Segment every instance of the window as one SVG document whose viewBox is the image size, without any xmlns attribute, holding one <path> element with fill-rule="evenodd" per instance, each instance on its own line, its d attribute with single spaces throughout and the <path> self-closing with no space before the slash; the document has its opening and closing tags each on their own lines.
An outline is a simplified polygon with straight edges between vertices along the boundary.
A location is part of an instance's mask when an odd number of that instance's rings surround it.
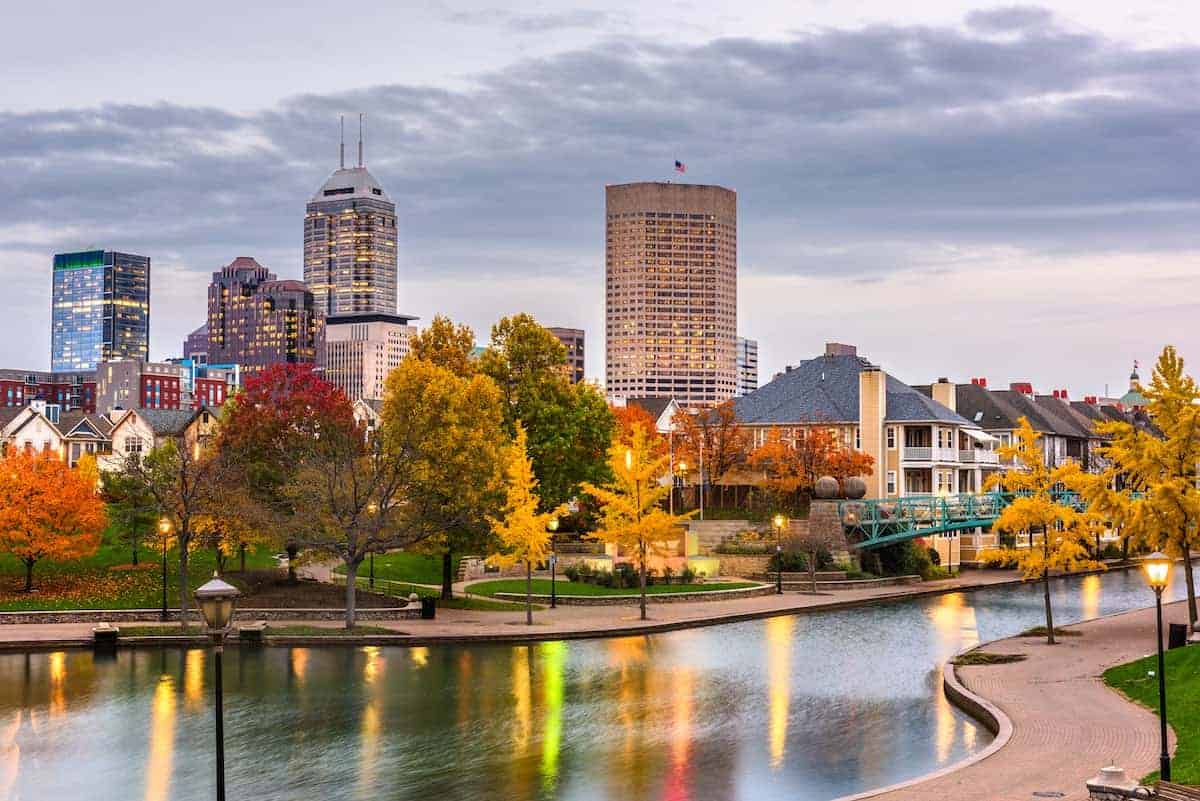
<svg viewBox="0 0 1200 801">
<path fill-rule="evenodd" d="M 896 450 L 896 430 L 894 426 L 889 426 L 886 430 L 887 449 L 892 450 Z"/>
<path fill-rule="evenodd" d="M 855 444 L 854 446 L 856 450 L 861 450 L 862 446 L 861 441 L 861 428 L 856 427 L 854 431 Z"/>
<path fill-rule="evenodd" d="M 138 454 L 142 453 L 143 445 L 141 438 L 135 435 L 136 436 L 127 436 L 124 441 L 124 452 L 127 454 Z"/>
<path fill-rule="evenodd" d="M 887 471 L 887 495 L 895 495 L 897 491 L 897 471 Z"/>
</svg>

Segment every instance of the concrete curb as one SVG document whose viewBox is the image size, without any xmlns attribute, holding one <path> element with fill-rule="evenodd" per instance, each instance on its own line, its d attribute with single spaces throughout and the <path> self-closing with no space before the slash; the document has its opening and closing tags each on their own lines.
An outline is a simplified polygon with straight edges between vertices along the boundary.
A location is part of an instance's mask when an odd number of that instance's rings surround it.
<svg viewBox="0 0 1200 801">
<path fill-rule="evenodd" d="M 696 602 L 715 602 L 733 599 L 770 595 L 776 593 L 775 585 L 761 583 L 755 586 L 732 589 L 671 593 L 648 593 L 646 599 L 648 604 L 662 604 Z M 616 606 L 639 605 L 641 595 L 633 594 L 583 596 L 559 594 L 557 598 L 557 605 L 580 606 Z M 498 592 L 491 597 L 510 602 L 525 602 L 526 596 L 522 593 Z M 544 604 L 549 602 L 551 596 L 544 594 L 534 594 L 530 597 L 535 603 Z"/>
</svg>

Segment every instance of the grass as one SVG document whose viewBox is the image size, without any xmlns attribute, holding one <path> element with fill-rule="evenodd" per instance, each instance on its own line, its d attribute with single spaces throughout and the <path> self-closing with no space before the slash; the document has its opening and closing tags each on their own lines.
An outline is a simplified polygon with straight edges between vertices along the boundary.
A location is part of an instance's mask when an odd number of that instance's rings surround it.
<svg viewBox="0 0 1200 801">
<path fill-rule="evenodd" d="M 1166 668 L 1168 721 L 1178 738 L 1177 749 L 1172 760 L 1172 781 L 1188 785 L 1200 785 L 1200 647 L 1193 646 L 1170 650 L 1165 654 Z M 1107 669 L 1103 675 L 1105 682 L 1131 699 L 1157 713 L 1158 699 L 1157 655 Z M 1142 783 L 1151 783 L 1159 778 L 1157 772 L 1144 778 Z"/>
<path fill-rule="evenodd" d="M 711 582 L 703 584 L 654 584 L 646 588 L 647 594 L 692 593 L 697 592 L 745 588 L 757 586 L 754 582 Z M 638 588 L 612 588 L 579 582 L 557 581 L 556 593 L 560 596 L 592 596 L 635 595 L 639 593 Z M 468 589 L 473 594 L 492 596 L 498 593 L 511 593 L 524 594 L 526 590 L 525 579 L 502 579 L 470 585 Z M 532 586 L 534 595 L 550 595 L 551 583 L 548 579 L 533 579 Z"/>
<path fill-rule="evenodd" d="M 129 625 L 119 624 L 119 637 L 192 636 L 203 636 L 205 632 L 203 626 L 191 625 L 186 632 L 178 625 L 165 624 L 161 625 Z"/>
<path fill-rule="evenodd" d="M 953 660 L 953 665 L 960 666 L 1006 664 L 1023 661 L 1027 658 L 1025 654 L 993 653 L 981 651 L 972 651 L 961 655 Z"/>
<path fill-rule="evenodd" d="M 9 554 L 0 555 L 0 611 L 154 608 L 161 606 L 161 554 L 149 548 L 138 548 L 138 566 L 132 565 L 132 550 L 120 542 L 112 527 L 104 533 L 100 548 L 92 556 L 66 562 L 39 561 L 33 568 L 33 593 L 24 593 L 24 566 Z M 212 550 L 203 549 L 191 552 L 189 559 L 189 584 L 192 590 L 209 579 L 217 564 Z M 178 551 L 172 549 L 167 552 L 168 607 L 178 606 Z M 275 567 L 275 559 L 269 549 L 247 549 L 246 569 Z M 227 560 L 227 570 L 239 569 L 240 564 L 236 554 Z"/>
<path fill-rule="evenodd" d="M 374 567 L 375 578 L 398 582 L 410 582 L 419 584 L 442 585 L 442 556 L 408 552 L 394 552 L 375 556 Z M 368 566 L 365 560 L 357 572 L 360 578 L 367 575 Z M 453 555 L 452 575 L 457 576 L 459 556 Z M 335 572 L 344 573 L 344 567 L 338 567 Z"/>
<path fill-rule="evenodd" d="M 1044 624 L 1027 629 L 1017 636 L 1024 637 L 1047 637 L 1047 628 Z M 1054 627 L 1054 635 L 1057 637 L 1077 637 L 1082 636 L 1082 632 L 1075 629 L 1066 629 Z"/>
</svg>

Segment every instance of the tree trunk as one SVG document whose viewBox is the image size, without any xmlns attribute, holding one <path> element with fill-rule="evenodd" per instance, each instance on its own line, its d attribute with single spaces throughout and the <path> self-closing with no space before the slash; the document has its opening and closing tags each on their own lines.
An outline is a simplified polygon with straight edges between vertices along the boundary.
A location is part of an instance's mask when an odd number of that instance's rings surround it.
<svg viewBox="0 0 1200 801">
<path fill-rule="evenodd" d="M 1051 599 L 1048 568 L 1043 571 L 1044 598 L 1047 633 L 1047 642 L 1052 645 L 1055 644 L 1055 640 Z"/>
<path fill-rule="evenodd" d="M 639 570 L 640 586 L 640 620 L 647 620 L 646 578 L 646 550 L 644 544 L 640 548 L 640 566 Z"/>
<path fill-rule="evenodd" d="M 808 565 L 811 587 L 811 591 L 815 594 L 817 590 L 816 569 L 817 553 L 811 551 L 808 555 Z"/>
<path fill-rule="evenodd" d="M 1190 629 L 1195 631 L 1197 623 L 1197 605 L 1195 583 L 1192 569 L 1190 548 L 1185 538 L 1182 550 L 1187 593 L 1187 601 Z"/>
<path fill-rule="evenodd" d="M 132 543 L 132 564 L 136 567 L 139 563 L 138 559 L 139 541 L 137 537 L 135 536 Z"/>
<path fill-rule="evenodd" d="M 35 560 L 27 558 L 22 560 L 25 566 L 25 583 L 24 592 L 28 593 L 32 593 L 32 573 Z"/>
<path fill-rule="evenodd" d="M 345 611 L 345 629 L 354 629 L 356 621 L 356 593 L 357 573 L 360 561 L 348 560 L 346 564 L 347 573 L 346 578 Z"/>
<path fill-rule="evenodd" d="M 294 584 L 298 583 L 298 579 L 295 567 L 295 563 L 298 553 L 298 548 L 294 543 L 289 543 L 286 547 L 286 552 L 288 556 L 288 584 Z"/>
<path fill-rule="evenodd" d="M 443 552 L 442 557 L 442 582 L 441 599 L 450 601 L 453 597 L 452 582 L 453 584 L 452 569 L 453 566 L 451 549 L 447 547 Z"/>
<path fill-rule="evenodd" d="M 532 625 L 532 561 L 526 560 L 526 621 L 527 625 Z"/>
<path fill-rule="evenodd" d="M 187 538 L 181 534 L 178 541 L 179 551 L 179 588 L 180 622 L 183 628 L 187 627 L 188 619 L 189 597 L 188 568 L 188 557 Z"/>
<path fill-rule="evenodd" d="M 240 572 L 245 574 L 246 568 L 246 547 L 245 543 L 239 543 Z"/>
</svg>

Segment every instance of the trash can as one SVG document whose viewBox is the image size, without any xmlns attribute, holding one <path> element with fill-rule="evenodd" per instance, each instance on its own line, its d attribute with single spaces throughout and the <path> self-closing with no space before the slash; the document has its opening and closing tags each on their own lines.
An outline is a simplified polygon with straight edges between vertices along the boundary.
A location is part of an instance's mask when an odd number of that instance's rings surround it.
<svg viewBox="0 0 1200 801">
<path fill-rule="evenodd" d="M 1173 649 L 1186 646 L 1188 643 L 1188 625 L 1179 623 L 1169 623 L 1168 649 Z"/>
<path fill-rule="evenodd" d="M 421 597 L 421 619 L 426 620 L 431 620 L 435 618 L 436 604 L 436 599 L 433 597 Z"/>
</svg>

